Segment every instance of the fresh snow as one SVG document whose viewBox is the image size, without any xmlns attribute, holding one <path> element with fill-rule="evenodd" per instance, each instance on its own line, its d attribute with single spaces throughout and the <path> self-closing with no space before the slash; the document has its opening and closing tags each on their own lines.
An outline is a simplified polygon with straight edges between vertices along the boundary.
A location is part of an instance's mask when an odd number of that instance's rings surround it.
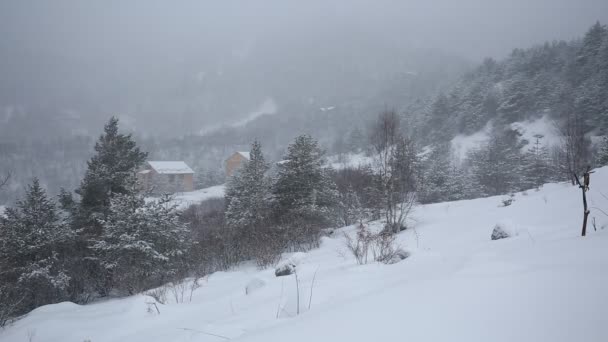
<svg viewBox="0 0 608 342">
<path fill-rule="evenodd" d="M 189 192 L 184 192 L 174 195 L 172 202 L 178 205 L 178 209 L 187 209 L 190 205 L 199 203 L 209 199 L 218 198 L 224 197 L 225 185 L 219 185 Z"/>
<path fill-rule="evenodd" d="M 360 167 L 371 166 L 373 162 L 373 159 L 363 153 L 348 153 L 346 154 L 335 155 L 327 157 L 327 165 L 334 169 L 339 170 L 347 168 L 356 168 Z"/>
<path fill-rule="evenodd" d="M 263 115 L 273 115 L 277 113 L 277 105 L 273 98 L 269 97 L 264 100 L 264 101 L 257 109 L 252 112 L 248 114 L 242 119 L 231 124 L 232 127 L 240 127 L 245 125 Z"/>
<path fill-rule="evenodd" d="M 199 135 L 204 135 L 215 132 L 219 130 L 232 127 L 232 128 L 236 128 L 244 126 L 260 117 L 264 115 L 273 115 L 277 113 L 278 106 L 272 97 L 268 97 L 253 111 L 248 113 L 242 118 L 233 122 L 212 124 L 205 126 L 198 131 Z"/>
<path fill-rule="evenodd" d="M 543 116 L 533 120 L 518 122 L 511 124 L 511 128 L 522 134 L 520 139 L 528 141 L 528 145 L 523 148 L 526 149 L 530 148 L 536 141 L 536 135 L 543 136 L 539 139 L 540 143 L 549 148 L 560 144 L 560 135 L 553 122 L 549 117 L 547 113 Z"/>
<path fill-rule="evenodd" d="M 468 152 L 480 146 L 487 141 L 488 141 L 490 132 L 492 128 L 492 123 L 488 121 L 488 124 L 481 130 L 477 132 L 470 135 L 464 135 L 460 134 L 454 137 L 451 141 L 451 145 L 454 156 L 457 162 L 459 163 L 465 160 Z"/>
<path fill-rule="evenodd" d="M 511 129 L 518 131 L 521 135 L 520 140 L 524 140 L 528 143 L 521 148 L 527 150 L 532 147 L 536 140 L 535 136 L 539 135 L 543 136 L 540 140 L 541 144 L 549 148 L 560 145 L 560 135 L 548 113 L 539 118 L 513 123 L 510 125 Z M 458 135 L 453 138 L 451 142 L 452 151 L 457 162 L 462 162 L 466 157 L 468 152 L 480 146 L 488 141 L 490 133 L 492 129 L 492 124 L 490 121 L 484 128 L 477 132 L 470 135 Z"/>
<path fill-rule="evenodd" d="M 159 174 L 190 174 L 195 172 L 184 162 L 182 161 L 150 161 L 146 162 Z"/>
<path fill-rule="evenodd" d="M 172 195 L 171 204 L 175 204 L 178 210 L 183 210 L 194 204 L 197 204 L 210 199 L 217 198 L 224 198 L 225 185 L 223 184 L 189 192 L 180 192 Z M 158 200 L 158 197 L 145 197 L 146 202 Z"/>
<path fill-rule="evenodd" d="M 250 152 L 238 151 L 240 152 L 236 152 L 248 160 L 250 159 Z"/>
<path fill-rule="evenodd" d="M 158 304 L 160 315 L 149 303 L 155 301 L 144 294 L 87 305 L 64 303 L 40 307 L 0 332 L 1 342 L 32 341 L 64 342 L 89 340 L 93 342 L 116 341 L 143 342 L 166 341 L 347 341 L 351 342 L 396 341 L 608 341 L 608 327 L 605 323 L 608 312 L 608 219 L 597 208 L 607 211 L 608 201 L 598 191 L 608 188 L 608 167 L 593 173 L 588 199 L 591 210 L 587 237 L 580 237 L 582 210 L 580 189 L 566 184 L 547 184 L 541 190 L 515 194 L 513 204 L 501 207 L 501 196 L 420 206 L 415 209 L 409 229 L 398 235 L 398 244 L 410 253 L 410 257 L 394 265 L 372 263 L 360 267 L 344 248 L 342 232 L 353 233 L 354 227 L 346 227 L 323 239 L 321 247 L 307 253 L 285 254 L 283 261 L 296 263 L 299 282 L 300 315 L 296 315 L 298 305 L 295 276 L 274 277 L 274 269 L 258 270 L 248 263 L 232 271 L 214 273 L 201 282 L 202 286 L 194 291 L 192 302 L 178 303 L 170 299 L 166 305 Z M 506 226 L 515 236 L 491 242 L 490 235 L 497 222 Z M 379 229 L 380 223 L 375 221 L 372 228 Z M 598 231 L 590 224 L 595 221 Z"/>
</svg>

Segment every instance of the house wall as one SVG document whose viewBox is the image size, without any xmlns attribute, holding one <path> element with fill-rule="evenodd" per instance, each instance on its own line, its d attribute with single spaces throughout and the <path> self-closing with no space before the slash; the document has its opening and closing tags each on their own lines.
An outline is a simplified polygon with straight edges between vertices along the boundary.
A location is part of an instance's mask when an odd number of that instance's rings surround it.
<svg viewBox="0 0 608 342">
<path fill-rule="evenodd" d="M 194 178 L 192 173 L 188 174 L 159 174 L 151 168 L 149 173 L 143 174 L 138 173 L 138 179 L 141 185 L 142 191 L 147 192 L 151 190 L 153 193 L 160 194 L 165 193 L 186 192 L 194 190 Z"/>
<path fill-rule="evenodd" d="M 186 192 L 195 190 L 194 189 L 194 179 L 193 174 L 184 174 L 183 183 L 183 189 L 182 191 Z"/>
<path fill-rule="evenodd" d="M 156 172 L 152 169 L 145 169 L 150 171 L 150 172 L 142 174 L 143 173 L 137 173 L 137 179 L 140 184 L 141 190 L 145 192 L 148 192 L 151 188 L 153 186 Z"/>
<path fill-rule="evenodd" d="M 242 163 L 246 161 L 246 158 L 241 155 L 242 154 L 236 153 L 227 159 L 225 163 L 226 175 L 228 177 L 232 176 L 237 169 L 242 165 Z"/>
</svg>

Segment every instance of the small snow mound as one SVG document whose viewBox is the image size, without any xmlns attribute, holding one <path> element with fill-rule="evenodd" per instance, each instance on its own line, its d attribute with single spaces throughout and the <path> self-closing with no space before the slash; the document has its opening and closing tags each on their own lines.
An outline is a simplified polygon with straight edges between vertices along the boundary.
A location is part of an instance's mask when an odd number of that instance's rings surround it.
<svg viewBox="0 0 608 342">
<path fill-rule="evenodd" d="M 64 312 L 70 312 L 74 310 L 79 307 L 79 305 L 72 302 L 66 301 L 67 302 L 62 302 L 54 304 L 45 305 L 37 308 L 30 312 L 30 315 L 34 313 L 50 313 L 54 314 Z"/>
<path fill-rule="evenodd" d="M 297 266 L 298 265 L 306 258 L 307 254 L 302 252 L 297 252 L 293 254 L 284 262 L 287 263 L 292 264 Z"/>
<path fill-rule="evenodd" d="M 245 291 L 246 295 L 252 294 L 255 291 L 265 286 L 266 284 L 264 281 L 258 278 L 252 278 L 247 284 L 245 288 Z"/>
<path fill-rule="evenodd" d="M 399 262 L 407 258 L 411 255 L 410 252 L 407 251 L 402 249 L 397 249 L 393 255 L 386 263 L 389 264 L 394 264 Z"/>
</svg>

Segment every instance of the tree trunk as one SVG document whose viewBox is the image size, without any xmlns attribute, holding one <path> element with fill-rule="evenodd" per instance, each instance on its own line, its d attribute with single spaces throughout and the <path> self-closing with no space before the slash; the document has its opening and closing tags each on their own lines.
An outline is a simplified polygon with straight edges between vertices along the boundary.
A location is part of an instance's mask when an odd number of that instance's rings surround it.
<svg viewBox="0 0 608 342">
<path fill-rule="evenodd" d="M 587 224 L 588 216 L 590 212 L 588 209 L 586 197 L 586 192 L 584 187 L 585 186 L 581 187 L 582 191 L 584 208 L 584 217 L 582 229 L 582 236 L 585 236 L 586 234 L 586 228 Z"/>
<path fill-rule="evenodd" d="M 579 178 L 574 172 L 573 175 L 578 185 L 582 192 L 583 203 L 584 207 L 584 216 L 582 228 L 582 236 L 586 236 L 586 228 L 587 224 L 588 216 L 591 213 L 589 212 L 586 197 L 586 188 L 582 183 L 581 185 Z"/>
</svg>

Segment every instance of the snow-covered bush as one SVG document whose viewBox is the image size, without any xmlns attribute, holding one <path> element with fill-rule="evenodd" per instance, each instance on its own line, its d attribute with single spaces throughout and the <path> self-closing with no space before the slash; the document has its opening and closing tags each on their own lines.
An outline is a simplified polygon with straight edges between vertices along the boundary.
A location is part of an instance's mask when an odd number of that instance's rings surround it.
<svg viewBox="0 0 608 342">
<path fill-rule="evenodd" d="M 514 200 L 512 198 L 508 198 L 506 199 L 502 199 L 502 201 L 501 202 L 503 207 L 505 207 L 510 206 L 513 202 Z"/>
<path fill-rule="evenodd" d="M 292 263 L 287 263 L 285 264 L 280 266 L 275 269 L 275 276 L 278 277 L 290 275 L 294 273 L 296 268 L 296 265 Z"/>
<path fill-rule="evenodd" d="M 496 224 L 492 232 L 491 239 L 492 240 L 496 240 L 501 239 L 508 238 L 511 236 L 507 230 L 507 228 L 502 224 Z"/>
</svg>

